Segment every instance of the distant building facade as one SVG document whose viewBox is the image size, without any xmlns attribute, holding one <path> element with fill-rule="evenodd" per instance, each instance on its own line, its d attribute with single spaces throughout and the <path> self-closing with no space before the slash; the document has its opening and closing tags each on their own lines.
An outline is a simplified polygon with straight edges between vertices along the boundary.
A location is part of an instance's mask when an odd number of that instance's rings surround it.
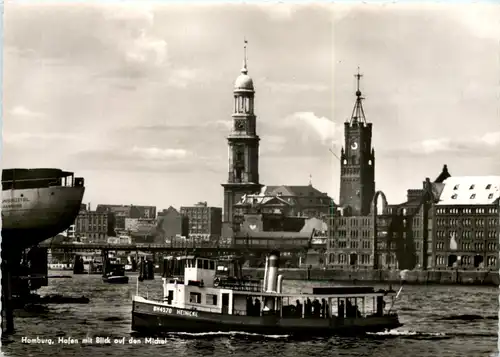
<svg viewBox="0 0 500 357">
<path fill-rule="evenodd" d="M 241 200 L 234 207 L 234 224 L 236 232 L 249 227 L 247 226 L 257 225 L 261 231 L 298 231 L 306 219 L 315 217 L 326 221 L 333 201 L 327 194 L 318 190 L 311 185 L 305 186 L 264 186 L 260 194 L 244 195 Z"/>
<path fill-rule="evenodd" d="M 75 238 L 78 240 L 85 240 L 88 242 L 106 242 L 108 234 L 108 213 L 105 213 L 93 211 L 89 211 L 85 210 L 80 212 L 76 219 L 75 224 Z"/>
<path fill-rule="evenodd" d="M 118 230 L 125 230 L 125 218 L 148 219 L 156 219 L 156 206 L 146 206 L 124 205 L 120 205 L 98 204 L 96 208 L 96 212 L 109 212 L 114 214 L 115 222 L 115 228 Z"/>
<path fill-rule="evenodd" d="M 132 240 L 130 236 L 120 235 L 122 236 L 114 237 L 108 237 L 107 239 L 107 243 L 110 244 L 132 244 Z"/>
<path fill-rule="evenodd" d="M 444 181 L 439 201 L 434 206 L 434 217 L 432 251 L 432 267 L 438 269 L 445 269 L 454 268 L 468 270 L 473 269 L 498 270 L 499 215 L 500 183 L 500 176 L 471 176 L 467 177 L 450 177 Z"/>
<path fill-rule="evenodd" d="M 155 219 L 135 218 L 125 218 L 125 231 L 133 231 L 138 230 L 140 226 L 145 225 L 152 225 L 155 223 Z"/>
<path fill-rule="evenodd" d="M 208 206 L 207 202 L 198 202 L 200 203 L 187 207 L 181 207 L 180 212 L 182 216 L 187 218 L 188 234 L 190 239 L 194 239 L 202 241 L 215 241 L 220 239 L 222 231 L 222 208 L 218 207 L 212 207 Z"/>
<path fill-rule="evenodd" d="M 174 239 L 188 236 L 188 217 L 183 216 L 178 210 L 171 206 L 169 208 L 162 211 L 158 213 L 158 216 L 156 228 L 158 236 L 158 242 L 160 241 L 163 243 L 171 243 Z"/>
</svg>

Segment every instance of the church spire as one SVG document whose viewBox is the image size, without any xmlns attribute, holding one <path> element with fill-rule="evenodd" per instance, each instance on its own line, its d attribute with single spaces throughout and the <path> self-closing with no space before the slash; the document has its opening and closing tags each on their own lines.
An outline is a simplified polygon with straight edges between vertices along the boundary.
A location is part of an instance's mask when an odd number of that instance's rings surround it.
<svg viewBox="0 0 500 357">
<path fill-rule="evenodd" d="M 244 53 L 243 62 L 243 66 L 241 70 L 241 73 L 246 74 L 248 73 L 247 64 L 247 41 L 245 37 L 244 40 Z"/>
<path fill-rule="evenodd" d="M 351 117 L 350 122 L 350 124 L 356 124 L 361 121 L 361 122 L 366 123 L 366 120 L 362 104 L 362 99 L 363 101 L 364 97 L 362 97 L 362 93 L 360 90 L 360 80 L 363 76 L 360 72 L 359 66 L 358 68 L 358 73 L 354 75 L 356 77 L 357 81 L 356 100 Z"/>
</svg>

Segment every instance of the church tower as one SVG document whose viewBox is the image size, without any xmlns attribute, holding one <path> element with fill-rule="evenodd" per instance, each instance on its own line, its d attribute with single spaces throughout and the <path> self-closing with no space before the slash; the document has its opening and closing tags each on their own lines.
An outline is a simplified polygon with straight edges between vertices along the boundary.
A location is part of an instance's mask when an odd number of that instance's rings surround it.
<svg viewBox="0 0 500 357">
<path fill-rule="evenodd" d="M 240 201 L 243 195 L 248 194 L 254 194 L 259 192 L 262 186 L 259 182 L 259 143 L 260 139 L 257 135 L 256 130 L 256 117 L 254 113 L 254 97 L 255 93 L 252 79 L 248 74 L 246 52 L 247 41 L 245 39 L 244 46 L 244 56 L 243 67 L 240 74 L 235 81 L 234 90 L 234 97 L 232 130 L 228 137 L 228 152 L 229 158 L 227 183 L 221 184 L 224 188 L 224 213 L 223 222 L 232 226 L 234 211 L 234 205 Z"/>
<path fill-rule="evenodd" d="M 357 82 L 356 100 L 350 120 L 345 122 L 344 129 L 345 144 L 341 151 L 340 195 L 338 204 L 342 207 L 349 206 L 353 216 L 366 215 L 370 213 L 371 202 L 375 193 L 375 153 L 371 143 L 372 135 L 372 123 L 367 123 L 362 104 L 363 98 L 360 89 L 360 78 L 363 76 L 359 73 L 355 75 Z"/>
</svg>

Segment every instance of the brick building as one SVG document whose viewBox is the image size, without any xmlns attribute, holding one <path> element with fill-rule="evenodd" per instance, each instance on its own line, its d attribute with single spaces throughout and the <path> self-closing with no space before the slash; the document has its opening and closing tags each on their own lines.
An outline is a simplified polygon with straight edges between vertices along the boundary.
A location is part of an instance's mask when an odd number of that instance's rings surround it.
<svg viewBox="0 0 500 357">
<path fill-rule="evenodd" d="M 377 267 L 380 259 L 377 250 L 386 251 L 386 247 L 377 247 L 374 238 L 377 234 L 385 239 L 391 233 L 389 229 L 393 223 L 389 217 L 389 213 L 385 196 L 382 192 L 375 193 L 375 153 L 372 147 L 372 123 L 367 123 L 362 105 L 363 97 L 358 85 L 361 75 L 357 75 L 358 83 L 355 105 L 350 119 L 344 123 L 344 146 L 341 150 L 340 157 L 341 170 L 340 175 L 340 183 L 339 206 L 334 208 L 329 220 L 327 252 L 327 264 L 333 268 L 363 268 L 367 269 Z M 383 204 L 378 208 L 378 201 L 379 195 Z M 381 233 L 376 232 L 377 225 Z"/>
<path fill-rule="evenodd" d="M 372 124 L 366 121 L 362 103 L 363 98 L 359 87 L 360 73 L 356 75 L 358 82 L 355 103 L 351 118 L 344 125 L 344 146 L 341 150 L 341 164 L 339 206 L 334 208 L 329 221 L 327 252 L 327 263 L 330 267 L 338 269 L 413 269 L 427 266 L 429 231 L 429 214 L 435 198 L 433 191 L 434 184 L 427 179 L 424 183 L 422 189 L 408 190 L 407 201 L 397 205 L 389 205 L 383 192 L 375 190 L 375 151 L 372 145 Z M 443 179 L 440 174 L 435 183 Z"/>
<path fill-rule="evenodd" d="M 207 205 L 207 202 L 200 202 L 192 206 L 185 207 L 181 207 L 180 212 L 182 216 L 187 218 L 188 234 L 190 239 L 194 239 L 204 241 L 216 241 L 220 239 L 222 231 L 222 208 L 218 207 L 211 207 Z"/>
<path fill-rule="evenodd" d="M 500 176 L 470 176 L 468 177 L 450 177 L 443 182 L 439 201 L 434 205 L 434 215 L 432 251 L 432 267 L 438 269 L 457 268 L 466 270 L 477 269 L 498 270 L 499 216 Z"/>
</svg>

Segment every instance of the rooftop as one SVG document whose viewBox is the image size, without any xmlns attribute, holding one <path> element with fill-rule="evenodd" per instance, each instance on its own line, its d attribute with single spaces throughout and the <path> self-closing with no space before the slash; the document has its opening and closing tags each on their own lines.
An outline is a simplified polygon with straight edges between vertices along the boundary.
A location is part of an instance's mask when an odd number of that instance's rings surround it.
<svg viewBox="0 0 500 357">
<path fill-rule="evenodd" d="M 452 176 L 443 181 L 444 186 L 437 205 L 490 205 L 495 203 L 500 197 L 500 176 Z"/>
</svg>

